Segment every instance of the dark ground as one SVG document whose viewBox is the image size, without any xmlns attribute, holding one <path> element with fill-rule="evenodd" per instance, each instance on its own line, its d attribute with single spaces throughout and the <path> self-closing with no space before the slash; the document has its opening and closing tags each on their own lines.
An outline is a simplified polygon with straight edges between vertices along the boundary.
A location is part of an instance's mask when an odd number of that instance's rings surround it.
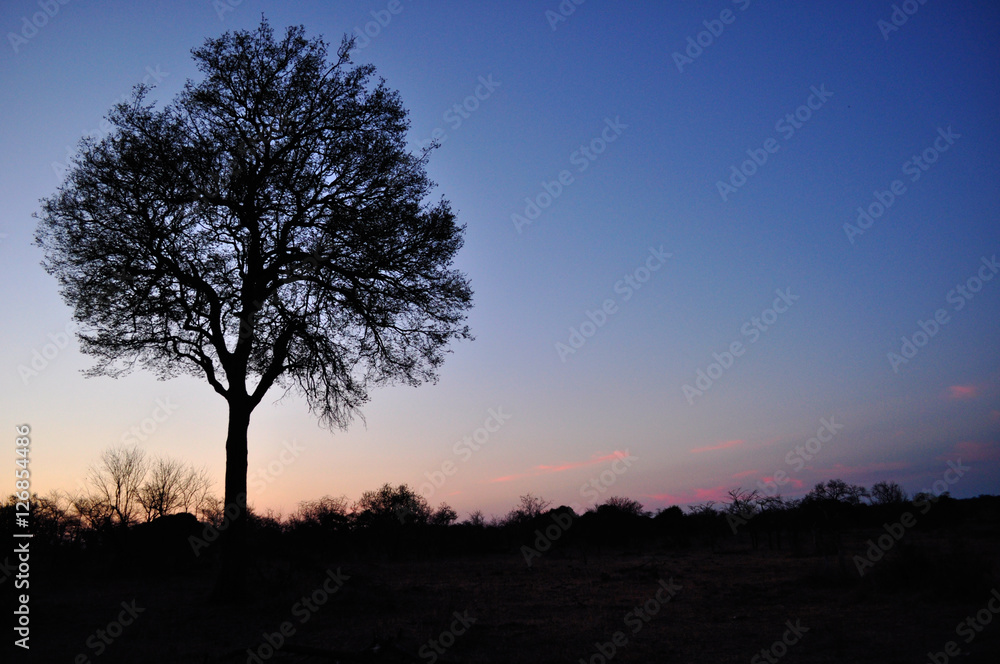
<svg viewBox="0 0 1000 664">
<path fill-rule="evenodd" d="M 551 550 L 528 566 L 519 552 L 391 561 L 358 556 L 328 561 L 274 558 L 255 564 L 255 600 L 233 607 L 213 606 L 206 601 L 214 577 L 208 568 L 158 579 L 110 570 L 65 578 L 65 569 L 33 569 L 31 601 L 33 624 L 30 658 L 19 650 L 10 661 L 83 662 L 248 662 L 247 648 L 268 655 L 263 635 L 278 632 L 283 622 L 295 630 L 266 661 L 310 663 L 342 661 L 485 662 L 642 662 L 719 663 L 738 662 L 923 663 L 956 640 L 964 654 L 944 661 L 991 664 L 1000 661 L 1000 617 L 985 608 L 1000 575 L 1000 537 L 990 531 L 911 533 L 859 580 L 852 557 L 875 532 L 854 534 L 844 542 L 845 556 L 796 556 L 787 551 L 752 550 L 741 545 L 589 550 Z M 87 638 L 119 617 L 122 601 L 145 610 L 98 656 Z M 351 578 L 312 614 L 296 603 L 322 586 L 328 571 L 338 569 Z M 476 620 L 440 657 L 429 644 L 456 624 L 456 611 Z M 798 642 L 767 657 L 753 658 L 781 638 L 789 621 L 807 629 Z M 982 610 L 991 622 L 969 643 L 955 631 L 961 620 Z M 661 580 L 681 586 L 667 603 L 654 600 Z M 369 653 L 373 643 L 381 644 L 379 657 L 336 658 L 331 652 Z M 650 600 L 648 622 L 630 612 Z M 619 647 L 610 643 L 618 630 L 628 642 Z"/>
</svg>

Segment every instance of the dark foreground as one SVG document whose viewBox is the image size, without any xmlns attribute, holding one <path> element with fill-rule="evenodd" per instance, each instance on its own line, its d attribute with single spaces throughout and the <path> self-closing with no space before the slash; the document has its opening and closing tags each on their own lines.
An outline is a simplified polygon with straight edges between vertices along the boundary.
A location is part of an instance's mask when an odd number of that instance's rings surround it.
<svg viewBox="0 0 1000 664">
<path fill-rule="evenodd" d="M 255 563 L 253 600 L 233 607 L 212 606 L 206 600 L 212 584 L 211 569 L 196 569 L 162 578 L 106 570 L 84 577 L 61 578 L 59 568 L 32 573 L 32 632 L 30 657 L 19 649 L 11 661 L 67 662 L 302 662 L 589 662 L 725 662 L 990 663 L 1000 662 L 1000 598 L 997 588 L 1000 539 L 991 528 L 980 532 L 909 534 L 860 578 L 852 558 L 876 532 L 854 534 L 837 555 L 806 555 L 734 544 L 637 551 L 611 548 L 550 550 L 527 565 L 519 551 L 396 561 L 357 556 L 327 561 L 300 555 L 279 556 Z"/>
</svg>

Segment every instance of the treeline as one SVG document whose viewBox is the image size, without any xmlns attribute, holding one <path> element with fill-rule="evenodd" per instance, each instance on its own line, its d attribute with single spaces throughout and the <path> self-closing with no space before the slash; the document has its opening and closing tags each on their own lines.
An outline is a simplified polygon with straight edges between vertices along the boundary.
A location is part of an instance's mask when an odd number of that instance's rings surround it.
<svg viewBox="0 0 1000 664">
<path fill-rule="evenodd" d="M 288 516 L 250 509 L 250 540 L 255 555 L 266 557 L 374 556 L 391 558 L 509 552 L 522 555 L 529 566 L 539 557 L 570 549 L 584 551 L 629 548 L 743 547 L 783 550 L 804 555 L 842 553 L 843 534 L 881 528 L 909 511 L 919 530 L 954 527 L 966 522 L 1000 524 L 1000 496 L 955 500 L 947 493 L 920 493 L 911 497 L 895 482 L 878 482 L 869 489 L 836 479 L 817 484 L 804 498 L 793 500 L 739 488 L 730 491 L 726 500 L 689 506 L 686 512 L 676 505 L 650 513 L 636 500 L 615 495 L 579 514 L 567 505 L 553 508 L 548 501 L 528 493 L 505 515 L 488 517 L 477 509 L 460 522 L 457 512 L 444 502 L 436 507 L 405 484 L 365 492 L 357 501 L 330 496 L 303 502 Z M 213 494 L 205 472 L 170 460 L 146 458 L 138 448 L 116 448 L 107 451 L 88 474 L 87 490 L 75 495 L 55 493 L 31 497 L 30 528 L 41 554 L 66 563 L 90 561 L 110 568 L 159 571 L 211 565 L 218 555 L 216 544 L 232 516 Z M 10 497 L 0 508 L 5 529 L 14 522 L 16 497 Z"/>
</svg>

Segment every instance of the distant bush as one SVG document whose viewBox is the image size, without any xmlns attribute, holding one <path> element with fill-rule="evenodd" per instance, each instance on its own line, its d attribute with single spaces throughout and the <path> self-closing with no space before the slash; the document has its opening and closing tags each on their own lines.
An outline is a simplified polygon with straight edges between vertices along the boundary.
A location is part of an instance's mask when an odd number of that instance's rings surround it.
<svg viewBox="0 0 1000 664">
<path fill-rule="evenodd" d="M 726 503 L 707 502 L 689 506 L 686 512 L 676 505 L 650 514 L 638 500 L 615 495 L 579 516 L 567 505 L 552 510 L 550 501 L 527 492 L 506 515 L 488 517 L 477 509 L 459 524 L 457 511 L 444 502 L 434 508 L 406 484 L 366 491 L 353 503 L 345 496 L 302 501 L 289 516 L 249 508 L 248 534 L 260 554 L 311 556 L 356 555 L 420 556 L 516 551 L 553 527 L 554 518 L 564 525 L 551 548 L 651 546 L 686 547 L 703 544 L 735 551 L 747 547 L 789 548 L 798 555 L 844 554 L 853 540 L 844 533 L 865 533 L 910 512 L 917 516 L 914 533 L 956 528 L 958 524 L 973 523 L 984 532 L 995 533 L 1000 524 L 1000 496 L 956 500 L 948 494 L 918 493 L 910 500 L 899 484 L 887 481 L 877 482 L 870 490 L 836 479 L 818 483 L 801 501 L 735 488 Z M 218 532 L 226 523 L 222 502 L 208 493 L 207 479 L 190 467 L 162 460 L 147 468 L 144 456 L 135 449 L 115 449 L 105 452 L 99 465 L 91 469 L 88 493 L 72 496 L 55 493 L 31 498 L 31 525 L 40 549 L 84 556 L 112 568 L 120 563 L 137 570 L 183 568 L 191 562 L 180 544 L 186 533 Z M 917 573 L 934 580 L 925 566 L 939 563 L 937 555 L 914 548 L 909 540 L 895 551 L 871 582 L 883 587 L 904 583 Z M 984 572 L 979 560 L 965 559 L 968 565 L 947 567 L 973 587 Z M 14 496 L 0 505 L 4 529 L 14 522 Z M 199 558 L 199 564 L 215 559 L 214 538 L 204 540 L 210 554 Z M 849 570 L 840 570 L 838 582 L 851 582 Z"/>
</svg>

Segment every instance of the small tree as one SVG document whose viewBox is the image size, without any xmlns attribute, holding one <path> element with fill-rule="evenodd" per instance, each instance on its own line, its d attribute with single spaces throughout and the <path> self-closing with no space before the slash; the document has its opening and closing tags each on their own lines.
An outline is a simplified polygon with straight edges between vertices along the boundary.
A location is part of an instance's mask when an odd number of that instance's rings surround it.
<svg viewBox="0 0 1000 664">
<path fill-rule="evenodd" d="M 210 497 L 210 492 L 214 483 L 204 467 L 196 469 L 193 465 L 188 465 L 183 475 L 182 480 L 178 488 L 178 510 L 196 515 L 203 509 Z"/>
<path fill-rule="evenodd" d="M 756 515 L 761 510 L 761 498 L 758 490 L 748 491 L 743 490 L 740 486 L 735 489 L 727 491 L 727 494 L 730 498 L 730 502 L 726 507 L 727 513 L 746 519 Z"/>
<path fill-rule="evenodd" d="M 181 463 L 175 460 L 159 458 L 153 461 L 145 481 L 138 491 L 137 500 L 145 512 L 147 521 L 170 514 L 180 505 L 180 490 L 184 480 L 185 469 Z"/>
<path fill-rule="evenodd" d="M 860 505 L 862 498 L 867 498 L 869 494 L 867 489 L 859 485 L 850 484 L 840 479 L 832 479 L 824 483 L 817 483 L 812 491 L 805 496 L 806 501 L 820 501 L 827 500 L 845 503 L 851 505 Z"/>
<path fill-rule="evenodd" d="M 902 486 L 895 482 L 885 481 L 874 483 L 870 491 L 872 504 L 886 505 L 901 504 L 907 502 L 907 495 Z"/>
<path fill-rule="evenodd" d="M 96 528 L 101 528 L 116 525 L 127 527 L 132 524 L 141 507 L 139 496 L 148 468 L 144 450 L 132 445 L 132 447 L 113 447 L 104 451 L 98 464 L 91 467 L 88 474 L 89 494 L 73 500 L 79 513 Z"/>
<path fill-rule="evenodd" d="M 503 521 L 507 524 L 516 524 L 531 520 L 543 514 L 547 508 L 551 505 L 551 502 L 529 493 L 524 495 L 520 496 L 518 506 L 511 510 L 507 515 Z"/>
<path fill-rule="evenodd" d="M 468 519 L 462 523 L 475 527 L 484 527 L 486 523 L 486 519 L 482 510 L 478 509 L 470 512 Z"/>
<path fill-rule="evenodd" d="M 463 235 L 447 200 L 425 203 L 433 184 L 424 171 L 428 152 L 413 155 L 407 147 L 407 115 L 397 93 L 372 80 L 372 65 L 351 66 L 352 40 L 344 40 L 331 62 L 323 39 L 306 40 L 303 27 L 292 27 L 278 40 L 266 20 L 253 32 L 226 33 L 192 52 L 204 80 L 187 83 L 176 99 L 160 111 L 147 101 L 148 89 L 140 85 L 131 101 L 116 105 L 108 119 L 112 128 L 103 139 L 85 138 L 58 192 L 43 202 L 36 241 L 78 323 L 82 351 L 98 359 L 90 375 L 119 376 L 142 366 L 165 378 L 184 373 L 200 376 L 227 401 L 229 422 L 226 441 L 225 512 L 236 516 L 222 533 L 222 563 L 216 596 L 233 599 L 244 594 L 247 518 L 247 433 L 252 412 L 272 387 L 299 392 L 324 425 L 344 428 L 368 397 L 368 387 L 398 382 L 414 385 L 434 379 L 450 341 L 470 337 L 464 320 L 472 299 L 466 276 L 451 268 Z"/>
<path fill-rule="evenodd" d="M 300 502 L 297 510 L 290 519 L 293 524 L 314 527 L 331 531 L 343 529 L 347 526 L 350 520 L 349 513 L 349 502 L 346 496 L 336 497 L 324 496 L 320 499 Z"/>
<path fill-rule="evenodd" d="M 693 516 L 714 516 L 718 514 L 717 510 L 715 508 L 716 501 L 712 500 L 703 503 L 699 503 L 688 505 L 689 514 Z"/>
<path fill-rule="evenodd" d="M 72 510 L 72 504 L 63 494 L 56 490 L 52 490 L 43 497 L 33 493 L 30 500 L 30 517 L 34 534 L 51 544 L 63 544 L 75 541 L 79 538 L 82 528 L 81 517 Z M 7 502 L 10 509 L 9 513 L 5 515 L 8 523 L 12 523 L 16 513 L 16 497 L 12 496 Z"/>
<path fill-rule="evenodd" d="M 458 513 L 446 503 L 442 502 L 437 509 L 434 510 L 429 519 L 429 524 L 441 526 L 448 526 L 458 519 Z"/>
<path fill-rule="evenodd" d="M 356 523 L 362 527 L 391 527 L 401 525 L 422 525 L 427 523 L 432 513 L 426 498 L 412 490 L 408 485 L 404 484 L 395 487 L 387 483 L 377 490 L 364 492 L 353 508 Z"/>
<path fill-rule="evenodd" d="M 643 506 L 639 501 L 621 496 L 611 496 L 597 510 L 604 509 L 627 515 L 640 517 L 649 515 L 644 511 Z"/>
</svg>

